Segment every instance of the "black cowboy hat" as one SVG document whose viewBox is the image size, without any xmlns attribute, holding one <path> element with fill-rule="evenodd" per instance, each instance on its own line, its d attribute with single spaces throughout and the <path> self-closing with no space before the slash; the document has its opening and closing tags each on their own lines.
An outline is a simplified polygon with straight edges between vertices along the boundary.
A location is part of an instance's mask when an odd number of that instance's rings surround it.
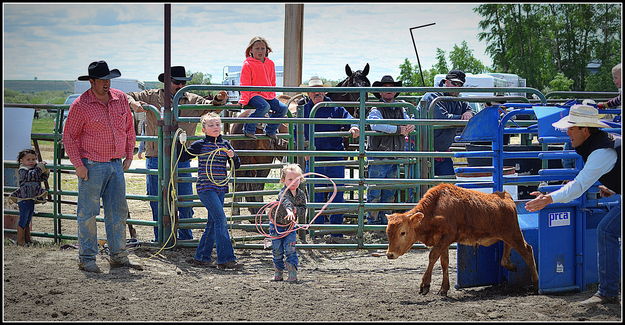
<svg viewBox="0 0 625 325">
<path fill-rule="evenodd" d="M 189 77 L 186 77 L 186 72 L 184 67 L 182 66 L 172 66 L 170 69 L 172 79 L 182 81 L 189 81 L 191 80 L 193 75 Z M 158 77 L 159 82 L 164 82 L 164 73 L 161 73 Z"/>
<path fill-rule="evenodd" d="M 402 87 L 402 81 L 399 81 L 395 82 L 392 76 L 388 75 L 384 75 L 380 81 L 374 81 L 372 85 L 372 87 L 379 87 L 384 85 L 385 84 L 393 84 L 393 87 Z M 374 96 L 379 99 L 382 97 L 379 93 L 373 93 Z M 394 97 L 396 97 L 400 94 L 397 91 Z"/>
<path fill-rule="evenodd" d="M 120 71 L 117 69 L 110 70 L 106 62 L 102 60 L 96 61 L 91 63 L 88 67 L 88 75 L 84 76 L 79 76 L 77 80 L 101 79 L 110 79 L 120 77 L 121 75 Z"/>
</svg>

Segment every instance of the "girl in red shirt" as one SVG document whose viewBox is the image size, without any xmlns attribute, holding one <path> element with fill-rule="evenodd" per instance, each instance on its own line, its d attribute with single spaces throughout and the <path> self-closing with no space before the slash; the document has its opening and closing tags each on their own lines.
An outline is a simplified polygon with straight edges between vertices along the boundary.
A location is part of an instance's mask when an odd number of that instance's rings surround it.
<svg viewBox="0 0 625 325">
<path fill-rule="evenodd" d="M 246 59 L 243 63 L 240 78 L 240 86 L 276 86 L 276 80 L 275 65 L 273 61 L 268 58 L 268 54 L 272 51 L 266 39 L 258 36 L 251 39 L 245 52 Z M 272 91 L 241 91 L 241 97 L 238 103 L 244 106 L 249 105 L 255 108 L 255 112 L 250 115 L 251 118 L 260 118 L 264 117 L 266 113 L 270 112 L 269 117 L 274 118 L 286 117 L 287 107 L 276 98 L 276 93 Z M 248 137 L 256 139 L 256 123 L 248 123 L 244 125 L 244 134 Z M 267 124 L 264 131 L 272 139 L 277 140 L 277 130 L 280 124 Z"/>
</svg>

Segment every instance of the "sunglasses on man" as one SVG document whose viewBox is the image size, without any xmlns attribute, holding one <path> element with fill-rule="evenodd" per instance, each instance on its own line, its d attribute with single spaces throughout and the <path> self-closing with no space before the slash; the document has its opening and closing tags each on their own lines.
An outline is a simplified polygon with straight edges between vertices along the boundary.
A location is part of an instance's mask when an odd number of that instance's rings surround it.
<svg viewBox="0 0 625 325">
<path fill-rule="evenodd" d="M 458 87 L 462 87 L 463 85 L 463 83 L 459 81 L 450 81 L 450 83 L 454 86 Z"/>
<path fill-rule="evenodd" d="M 186 85 L 186 81 L 182 80 L 178 80 L 172 79 L 172 82 L 176 85 Z"/>
</svg>

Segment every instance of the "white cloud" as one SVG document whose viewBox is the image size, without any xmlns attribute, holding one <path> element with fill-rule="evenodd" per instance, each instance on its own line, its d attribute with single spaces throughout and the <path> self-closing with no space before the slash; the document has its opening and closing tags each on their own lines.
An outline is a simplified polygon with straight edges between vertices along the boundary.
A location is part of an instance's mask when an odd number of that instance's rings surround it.
<svg viewBox="0 0 625 325">
<path fill-rule="evenodd" d="M 154 80 L 163 70 L 163 28 L 164 13 L 163 4 L 4 4 L 3 55 L 4 79 L 73 79 L 85 73 L 90 61 L 103 59 L 126 76 L 148 81 Z M 367 62 L 371 65 L 370 79 L 378 79 L 384 74 L 399 75 L 399 65 L 407 58 L 415 65 L 417 60 L 408 28 L 433 22 L 437 24 L 417 30 L 414 34 L 422 69 L 429 69 L 435 62 L 436 47 L 448 52 L 464 40 L 483 63 L 490 66 L 491 62 L 483 53 L 486 45 L 477 40 L 479 16 L 472 11 L 474 4 L 406 4 L 402 3 L 332 4 L 305 3 L 304 16 L 303 80 L 315 75 L 336 80 L 344 78 L 344 64 L 349 64 L 353 70 L 362 69 Z M 268 39 L 274 51 L 270 56 L 278 66 L 283 64 L 284 4 L 242 3 L 185 4 L 173 3 L 172 8 L 172 65 L 184 65 L 189 71 L 211 73 L 215 82 L 221 81 L 223 67 L 227 65 L 240 65 L 244 59 L 244 50 L 252 36 L 260 35 Z"/>
</svg>

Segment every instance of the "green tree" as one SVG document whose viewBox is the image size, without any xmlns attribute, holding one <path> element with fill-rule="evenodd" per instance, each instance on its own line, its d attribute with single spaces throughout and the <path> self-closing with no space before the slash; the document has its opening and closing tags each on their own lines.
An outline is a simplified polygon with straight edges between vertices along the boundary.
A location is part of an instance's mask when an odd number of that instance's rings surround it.
<svg viewBox="0 0 625 325">
<path fill-rule="evenodd" d="M 187 77 L 193 76 L 191 80 L 187 82 L 187 85 L 210 85 L 211 83 L 212 75 L 208 73 L 198 72 L 187 71 Z M 218 91 L 199 90 L 195 90 L 192 92 L 202 96 L 207 96 L 209 95 L 214 96 Z"/>
<path fill-rule="evenodd" d="M 571 90 L 574 83 L 574 81 L 569 78 L 568 78 L 562 73 L 560 72 L 555 75 L 555 77 L 549 82 L 549 86 L 545 89 L 545 93 L 549 92 L 550 91 L 569 91 Z"/>
<path fill-rule="evenodd" d="M 436 52 L 436 57 L 437 61 L 433 67 L 433 69 L 436 73 L 440 73 L 441 74 L 446 73 L 450 70 L 447 65 L 447 62 L 445 56 L 445 51 L 437 47 Z"/>
<path fill-rule="evenodd" d="M 572 87 L 579 90 L 597 88 L 595 85 L 587 86 L 587 82 L 600 83 L 605 84 L 611 76 L 588 78 L 587 64 L 592 60 L 598 59 L 610 66 L 601 68 L 608 70 L 620 59 L 621 37 L 621 4 L 592 4 L 555 3 L 551 4 L 486 4 L 477 6 L 474 11 L 481 15 L 480 27 L 483 31 L 478 34 L 478 38 L 487 42 L 486 52 L 492 57 L 494 71 L 517 74 L 527 79 L 527 86 L 541 89 L 549 85 L 558 71 L 574 82 Z M 603 70 L 601 74 L 606 75 Z"/>
<path fill-rule="evenodd" d="M 449 55 L 450 60 L 454 69 L 459 69 L 467 73 L 479 74 L 480 73 L 486 72 L 486 68 L 483 63 L 473 56 L 473 50 L 469 49 L 466 41 L 463 41 L 460 47 L 455 44 Z M 437 58 L 439 53 L 437 48 Z M 446 71 L 441 73 L 448 72 Z"/>
</svg>

